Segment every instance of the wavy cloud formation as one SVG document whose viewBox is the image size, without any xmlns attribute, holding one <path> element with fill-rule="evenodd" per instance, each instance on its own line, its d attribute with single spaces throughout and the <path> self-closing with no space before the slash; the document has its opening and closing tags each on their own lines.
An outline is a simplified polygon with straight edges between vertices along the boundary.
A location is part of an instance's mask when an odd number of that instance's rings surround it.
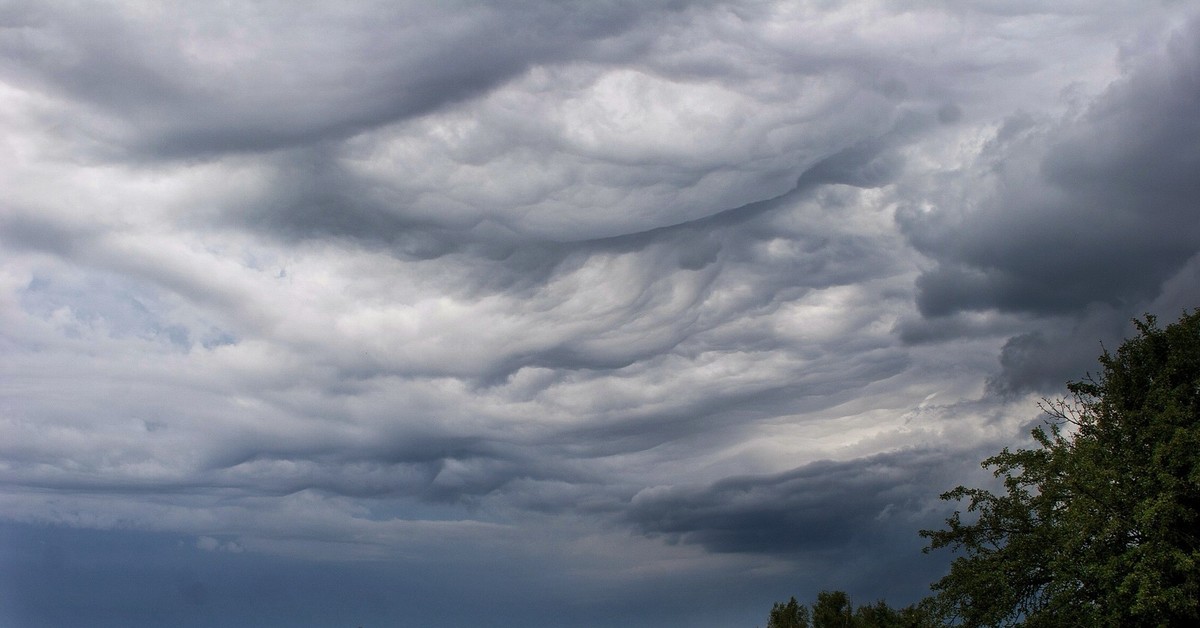
<svg viewBox="0 0 1200 628">
<path fill-rule="evenodd" d="M 736 625 L 760 616 L 772 601 L 826 587 L 907 604 L 945 565 L 919 555 L 917 532 L 946 516 L 938 492 L 978 478 L 977 460 L 1002 446 L 1019 444 L 1036 412 L 1032 400 L 1085 373 L 1143 311 L 1174 317 L 1200 294 L 1199 186 L 1200 20 L 1181 5 L 1116 1 L 1097 4 L 670 2 L 357 3 L 350 7 L 11 3 L 0 9 L 0 420 L 0 548 L 13 570 L 0 578 L 1 619 L 15 625 L 389 624 L 401 615 L 423 625 L 454 625 L 503 616 L 508 625 Z M 488 589 L 475 606 L 448 603 Z"/>
</svg>

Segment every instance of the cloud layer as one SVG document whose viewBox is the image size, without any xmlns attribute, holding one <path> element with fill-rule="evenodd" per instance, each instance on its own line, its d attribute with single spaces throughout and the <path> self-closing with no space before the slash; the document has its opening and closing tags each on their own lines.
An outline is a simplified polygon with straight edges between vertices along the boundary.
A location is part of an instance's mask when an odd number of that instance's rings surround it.
<svg viewBox="0 0 1200 628">
<path fill-rule="evenodd" d="M 1085 373 L 1143 311 L 1173 317 L 1200 295 L 1200 152 L 1200 20 L 1175 4 L 887 3 L 475 3 L 448 8 L 415 3 L 230 7 L 13 3 L 0 10 L 0 260 L 0 515 L 20 579 L 0 584 L 16 624 L 71 625 L 38 586 L 65 564 L 102 564 L 128 584 L 180 572 L 152 623 L 204 606 L 210 619 L 239 617 L 217 574 L 295 572 L 295 590 L 319 591 L 328 577 L 393 583 L 412 602 L 463 596 L 463 582 L 498 587 L 513 599 L 545 599 L 524 609 L 496 599 L 476 611 L 509 616 L 511 625 L 556 625 L 555 603 L 582 625 L 727 625 L 789 596 L 831 587 L 907 603 L 943 565 L 919 556 L 916 532 L 946 516 L 936 494 L 960 482 L 980 481 L 977 460 L 1022 438 L 1038 397 Z M 146 607 L 129 586 L 87 595 L 94 573 L 71 567 L 65 577 L 85 612 Z M 422 610 L 380 603 L 360 623 L 410 615 L 457 626 L 474 615 L 431 601 Z M 165 557 L 141 569 L 105 554 L 107 546 Z M 580 596 L 630 610 L 603 620 Z M 245 612 L 271 616 L 272 593 Z M 17 551 L 32 540 L 60 550 Z M 727 603 L 699 602 L 727 590 Z"/>
</svg>

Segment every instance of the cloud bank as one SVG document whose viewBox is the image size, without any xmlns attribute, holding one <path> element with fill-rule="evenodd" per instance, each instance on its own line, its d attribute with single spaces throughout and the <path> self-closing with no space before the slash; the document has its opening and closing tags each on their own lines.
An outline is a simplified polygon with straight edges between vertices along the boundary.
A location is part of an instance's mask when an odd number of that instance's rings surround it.
<svg viewBox="0 0 1200 628">
<path fill-rule="evenodd" d="M 1146 311 L 1171 319 L 1200 295 L 1200 152 L 1200 20 L 1178 4 L 1096 3 L 782 3 L 768 2 L 362 3 L 346 8 L 273 4 L 239 7 L 9 3 L 0 13 L 0 345 L 0 548 L 17 567 L 0 588 L 12 624 L 101 625 L 111 622 L 394 622 L 399 615 L 449 627 L 490 615 L 505 625 L 727 625 L 754 620 L 778 598 L 843 587 L 859 598 L 911 602 L 945 564 L 920 555 L 916 532 L 947 515 L 936 494 L 958 483 L 980 481 L 977 460 L 1002 446 L 1020 443 L 1040 395 L 1058 393 Z M 482 589 L 494 592 L 467 610 L 445 602 Z M 243 592 L 283 571 L 292 574 L 248 599 Z"/>
</svg>

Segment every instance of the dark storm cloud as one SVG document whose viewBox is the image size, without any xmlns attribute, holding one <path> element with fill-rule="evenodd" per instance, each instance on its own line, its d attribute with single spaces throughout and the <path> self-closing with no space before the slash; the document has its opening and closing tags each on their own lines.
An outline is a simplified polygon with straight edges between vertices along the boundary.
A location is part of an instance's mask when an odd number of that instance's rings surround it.
<svg viewBox="0 0 1200 628">
<path fill-rule="evenodd" d="M 263 151 L 345 137 L 477 95 L 540 62 L 580 58 L 621 59 L 643 46 L 646 33 L 621 42 L 621 35 L 655 20 L 650 15 L 671 11 L 667 3 L 508 3 L 503 10 L 480 2 L 467 12 L 386 3 L 335 10 L 320 4 L 289 13 L 260 6 L 241 7 L 235 15 L 186 11 L 168 5 L 137 14 L 102 5 L 13 4 L 6 15 L 9 34 L 3 41 L 5 75 L 70 99 L 100 117 L 87 122 L 88 113 L 77 116 L 78 131 L 118 143 L 135 158 L 210 156 L 232 151 Z"/>
<path fill-rule="evenodd" d="M 775 600 L 833 587 L 907 604 L 946 566 L 940 556 L 922 565 L 917 532 L 947 515 L 936 493 L 979 474 L 978 459 L 1020 438 L 1036 409 L 1015 407 L 1081 373 L 1141 308 L 1168 316 L 1193 303 L 1200 274 L 1196 212 L 1197 21 L 1180 28 L 1182 8 L 1115 0 L 1091 8 L 921 3 L 506 2 L 205 5 L 9 3 L 0 10 L 0 354 L 0 551 L 17 558 L 18 574 L 0 574 L 0 594 L 22 598 L 1 611 L 23 625 L 118 624 L 139 607 L 143 624 L 388 624 L 404 618 L 426 625 L 740 625 Z M 91 567 L 29 544 L 70 547 Z"/>
<path fill-rule="evenodd" d="M 1023 317 L 1032 328 L 1010 336 L 999 357 L 1000 371 L 989 380 L 988 392 L 1009 396 L 1031 391 L 1061 395 L 1066 382 L 1084 377 L 1105 343 L 1111 347 L 1132 330 L 1129 320 L 1150 311 L 1170 318 L 1194 302 L 1200 287 L 1189 269 L 1200 248 L 1200 150 L 1200 126 L 1195 115 L 1200 105 L 1200 23 L 1193 18 L 1157 46 L 1126 54 L 1123 77 L 1079 112 L 1055 119 L 1022 113 L 1009 116 L 982 151 L 970 185 L 983 192 L 944 193 L 933 208 L 910 205 L 897 213 L 898 225 L 914 245 L 937 264 L 916 279 L 917 303 L 925 321 L 907 321 L 898 328 L 905 341 L 915 342 L 970 333 L 996 333 L 1012 327 L 1013 321 L 999 325 L 970 322 L 969 315 L 991 311 Z"/>
<path fill-rule="evenodd" d="M 596 483 L 598 479 L 594 474 L 548 451 L 544 443 L 517 442 L 512 439 L 411 433 L 398 432 L 367 446 L 353 446 L 348 443 L 325 443 L 319 452 L 313 450 L 314 443 L 304 443 L 309 447 L 288 450 L 268 443 L 240 443 L 210 461 L 205 485 L 242 490 L 249 494 L 290 494 L 309 489 L 346 497 L 409 498 L 432 503 L 471 503 L 485 496 L 508 492 L 512 484 L 550 482 L 567 485 Z"/>
<path fill-rule="evenodd" d="M 814 462 L 777 475 L 728 478 L 704 487 L 666 487 L 645 489 L 633 498 L 627 519 L 646 534 L 664 537 L 671 542 L 698 544 L 716 552 L 836 552 L 853 545 L 865 545 L 889 530 L 901 528 L 909 532 L 922 521 L 935 498 L 928 489 L 947 482 L 946 452 L 913 450 L 896 452 L 841 462 Z"/>
<path fill-rule="evenodd" d="M 407 199 L 403 197 L 380 198 L 376 191 L 379 186 L 344 167 L 336 151 L 328 146 L 320 146 L 292 151 L 273 160 L 266 189 L 271 191 L 249 208 L 241 205 L 228 209 L 224 218 L 229 223 L 290 241 L 309 239 L 341 239 L 372 247 L 384 247 L 398 257 L 417 260 L 434 259 L 461 249 L 470 239 L 469 224 L 456 224 L 451 220 L 419 219 L 404 215 L 402 208 Z"/>
<path fill-rule="evenodd" d="M 1000 372 L 988 381 L 988 392 L 1003 395 L 1012 395 L 1032 391 L 1054 396 L 1066 396 L 1066 383 L 1081 380 L 1097 370 L 1097 359 L 1106 348 L 1115 348 L 1123 338 L 1134 332 L 1127 310 L 1105 307 L 1092 307 L 1069 323 L 1046 323 L 1040 330 L 1012 336 L 1005 344 L 1000 355 Z"/>
<path fill-rule="evenodd" d="M 874 188 L 891 183 L 903 168 L 903 158 L 894 151 L 892 145 L 914 132 L 924 121 L 918 116 L 912 115 L 902 121 L 889 134 L 863 140 L 822 159 L 803 173 L 798 182 L 798 186 L 803 189 L 824 184 L 841 184 L 864 188 Z"/>
<path fill-rule="evenodd" d="M 925 316 L 937 317 L 965 310 L 997 310 L 1045 314 L 1072 313 L 1094 303 L 1124 308 L 1156 298 L 1165 282 L 1200 248 L 1200 177 L 1200 121 L 1194 113 L 1200 106 L 1200 23 L 1192 21 L 1169 39 L 1161 49 L 1129 60 L 1128 76 L 1095 101 L 1082 116 L 1059 123 L 1029 121 L 1028 117 L 1013 117 L 982 156 L 983 177 L 976 184 L 993 181 L 992 193 L 973 207 L 944 207 L 927 214 L 914 209 L 898 214 L 899 224 L 918 248 L 938 263 L 918 279 L 918 305 Z"/>
</svg>

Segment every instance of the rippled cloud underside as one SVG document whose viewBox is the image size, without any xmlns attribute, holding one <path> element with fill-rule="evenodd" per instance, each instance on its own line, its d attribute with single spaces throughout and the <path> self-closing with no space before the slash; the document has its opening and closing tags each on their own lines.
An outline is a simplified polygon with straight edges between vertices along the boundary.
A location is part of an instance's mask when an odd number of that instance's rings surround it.
<svg viewBox="0 0 1200 628">
<path fill-rule="evenodd" d="M 923 556 L 917 532 L 949 514 L 936 495 L 958 483 L 983 481 L 977 461 L 1001 447 L 1022 444 L 1041 396 L 1059 394 L 1146 311 L 1171 319 L 1200 301 L 1200 20 L 1184 3 L 1100 3 L 516 2 L 296 4 L 4 3 L 0 9 L 0 516 L 0 623 L 24 626 L 256 625 L 745 626 L 761 623 L 772 601 L 837 588 L 861 599 L 911 603 L 945 567 L 944 557 Z"/>
</svg>

